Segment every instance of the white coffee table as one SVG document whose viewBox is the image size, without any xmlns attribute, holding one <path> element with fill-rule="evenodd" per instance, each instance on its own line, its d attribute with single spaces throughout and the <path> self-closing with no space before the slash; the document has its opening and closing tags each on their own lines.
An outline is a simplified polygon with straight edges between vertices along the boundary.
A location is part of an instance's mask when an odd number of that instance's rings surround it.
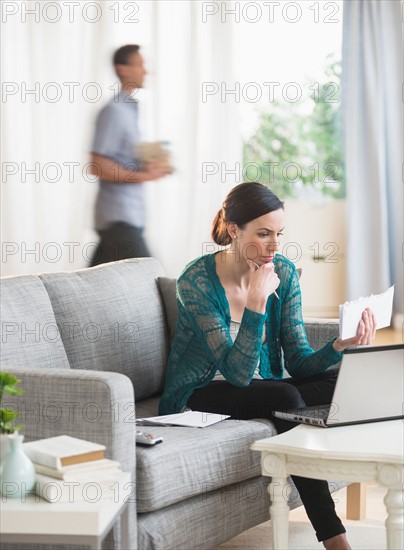
<svg viewBox="0 0 404 550">
<path fill-rule="evenodd" d="M 96 502 L 77 501 L 72 503 L 68 502 L 50 503 L 34 495 L 29 495 L 25 499 L 5 497 L 0 495 L 0 533 L 2 543 L 8 543 L 76 544 L 88 545 L 95 550 L 99 550 L 103 540 L 116 522 L 121 518 L 121 548 L 129 548 L 128 503 L 135 495 L 130 473 L 122 473 L 115 486 L 113 498 L 100 499 Z"/>
<path fill-rule="evenodd" d="M 272 477 L 269 488 L 271 500 L 270 512 L 274 550 L 288 549 L 288 515 L 287 494 L 288 490 L 287 477 L 292 474 L 304 477 L 334 481 L 359 482 L 375 482 L 388 489 L 384 500 L 388 515 L 386 522 L 387 536 L 387 549 L 392 550 L 402 550 L 404 546 L 404 496 L 403 492 L 404 438 L 404 424 L 402 420 L 396 420 L 342 427 L 324 428 L 305 425 L 300 425 L 285 433 L 269 438 L 256 441 L 251 448 L 262 452 L 261 461 L 263 475 Z"/>
</svg>

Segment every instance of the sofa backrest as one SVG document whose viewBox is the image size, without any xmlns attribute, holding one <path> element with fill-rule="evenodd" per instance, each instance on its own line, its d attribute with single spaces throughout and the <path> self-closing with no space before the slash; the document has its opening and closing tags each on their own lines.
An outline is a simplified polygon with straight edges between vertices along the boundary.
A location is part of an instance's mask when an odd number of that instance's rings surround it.
<svg viewBox="0 0 404 550">
<path fill-rule="evenodd" d="M 178 318 L 178 307 L 176 299 L 176 284 L 177 280 L 174 278 L 162 277 L 158 277 L 157 281 L 159 288 L 162 297 L 166 315 L 168 328 L 170 345 L 171 346 L 175 336 L 177 320 Z"/>
<path fill-rule="evenodd" d="M 51 302 L 43 284 L 37 276 L 25 276 L 5 277 L 0 280 L 0 308 L 1 330 L 0 362 L 1 368 L 5 370 L 9 367 L 36 368 L 70 368 L 69 362 L 58 329 Z"/>
<path fill-rule="evenodd" d="M 141 258 L 108 263 L 93 268 L 76 271 L 39 275 L 49 295 L 63 342 L 71 368 L 118 372 L 129 377 L 133 383 L 136 399 L 141 399 L 162 391 L 163 387 L 168 351 L 168 332 L 163 304 L 157 284 L 157 277 L 164 275 L 163 269 L 157 260 L 150 258 Z"/>
</svg>

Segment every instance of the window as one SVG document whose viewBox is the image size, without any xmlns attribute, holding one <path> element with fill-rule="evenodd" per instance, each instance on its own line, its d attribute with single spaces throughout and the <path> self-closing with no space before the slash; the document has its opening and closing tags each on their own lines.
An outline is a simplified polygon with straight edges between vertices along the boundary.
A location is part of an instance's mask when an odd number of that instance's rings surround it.
<svg viewBox="0 0 404 550">
<path fill-rule="evenodd" d="M 239 89 L 239 105 L 242 124 L 243 146 L 243 181 L 259 181 L 267 185 L 282 198 L 311 198 L 321 196 L 340 198 L 345 197 L 345 178 L 340 128 L 342 31 L 342 1 L 324 2 L 250 2 L 240 6 L 240 16 L 234 27 L 234 67 Z"/>
</svg>

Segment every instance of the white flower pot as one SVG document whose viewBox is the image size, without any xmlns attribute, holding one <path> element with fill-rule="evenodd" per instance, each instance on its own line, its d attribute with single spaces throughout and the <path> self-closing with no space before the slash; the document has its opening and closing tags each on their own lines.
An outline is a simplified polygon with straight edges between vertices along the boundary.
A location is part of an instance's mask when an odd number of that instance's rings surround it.
<svg viewBox="0 0 404 550">
<path fill-rule="evenodd" d="M 0 465 L 3 460 L 3 459 L 8 452 L 9 448 L 9 444 L 8 435 L 6 434 L 1 434 L 0 437 Z"/>
</svg>

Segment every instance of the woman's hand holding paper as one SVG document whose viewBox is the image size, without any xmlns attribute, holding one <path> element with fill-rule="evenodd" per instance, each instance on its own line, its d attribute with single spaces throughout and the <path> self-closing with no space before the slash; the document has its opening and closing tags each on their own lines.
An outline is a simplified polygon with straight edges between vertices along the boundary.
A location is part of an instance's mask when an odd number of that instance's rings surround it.
<svg viewBox="0 0 404 550">
<path fill-rule="evenodd" d="M 362 318 L 359 323 L 356 336 L 343 340 L 339 338 L 334 341 L 333 346 L 336 351 L 340 352 L 350 347 L 356 346 L 371 345 L 374 340 L 376 332 L 376 320 L 374 314 L 371 309 L 367 308 L 362 312 Z"/>
</svg>

